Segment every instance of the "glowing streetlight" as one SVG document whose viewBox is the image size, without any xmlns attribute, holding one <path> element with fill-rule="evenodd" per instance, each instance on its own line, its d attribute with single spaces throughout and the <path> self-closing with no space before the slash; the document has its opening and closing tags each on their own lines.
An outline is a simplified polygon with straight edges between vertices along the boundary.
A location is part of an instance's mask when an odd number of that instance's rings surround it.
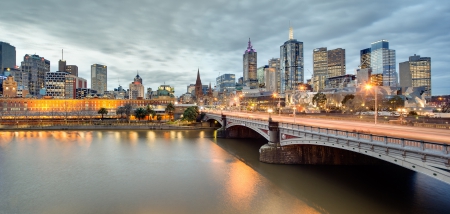
<svg viewBox="0 0 450 214">
<path fill-rule="evenodd" d="M 374 121 L 375 119 L 375 124 L 377 124 L 378 109 L 377 108 L 377 86 L 372 86 L 368 84 L 368 85 L 365 86 L 366 89 L 369 90 L 373 87 L 374 88 L 375 100 L 375 114 L 374 114 L 375 116 Z"/>
<path fill-rule="evenodd" d="M 269 117 L 269 122 L 273 121 L 272 120 L 271 117 L 271 113 L 274 111 L 272 109 L 268 109 Z"/>
</svg>

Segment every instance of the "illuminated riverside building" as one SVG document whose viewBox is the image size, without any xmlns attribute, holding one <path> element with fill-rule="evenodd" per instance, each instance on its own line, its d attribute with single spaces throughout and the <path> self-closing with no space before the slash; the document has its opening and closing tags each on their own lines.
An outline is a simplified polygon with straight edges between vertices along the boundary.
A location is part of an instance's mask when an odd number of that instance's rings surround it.
<svg viewBox="0 0 450 214">
<path fill-rule="evenodd" d="M 144 87 L 142 84 L 142 79 L 137 73 L 137 75 L 134 79 L 134 80 L 129 86 L 129 99 L 143 99 L 145 95 L 144 92 Z"/>
<path fill-rule="evenodd" d="M 254 50 L 251 44 L 250 38 L 249 37 L 248 46 L 243 55 L 243 84 L 246 84 L 244 85 L 253 89 L 258 87 L 257 68 L 257 54 L 256 50 Z"/>
<path fill-rule="evenodd" d="M 286 90 L 292 90 L 296 89 L 299 84 L 303 83 L 304 79 L 304 69 L 303 42 L 298 41 L 294 39 L 292 26 L 289 30 L 289 40 L 284 43 L 284 44 L 280 46 L 280 83 L 281 81 L 280 89 L 280 93 L 285 93 Z"/>
<path fill-rule="evenodd" d="M 128 100 L 106 99 L 97 98 L 85 99 L 46 99 L 24 98 L 0 98 L 0 117 L 6 119 L 26 118 L 30 119 L 34 119 L 52 116 L 56 116 L 63 117 L 64 114 L 74 118 L 98 116 L 97 111 L 101 108 L 105 108 L 110 112 L 114 112 L 117 108 L 126 104 L 131 104 L 133 108 L 140 107 L 145 107 L 149 105 L 166 105 L 169 103 L 173 103 L 176 101 L 176 97 L 165 96 L 160 96 L 150 100 L 138 99 L 140 100 Z"/>
<path fill-rule="evenodd" d="M 76 90 L 78 88 L 87 88 L 87 82 L 85 79 L 72 75 L 67 72 L 63 71 L 58 71 L 56 72 L 47 72 L 45 77 L 45 81 L 46 95 L 52 97 L 56 99 L 74 99 L 77 97 Z"/>
<path fill-rule="evenodd" d="M 327 78 L 328 72 L 328 55 L 327 48 L 325 47 L 320 47 L 322 48 L 317 48 L 313 50 L 313 80 L 314 92 L 317 92 L 325 88 L 325 79 Z"/>
<path fill-rule="evenodd" d="M 26 54 L 21 64 L 22 76 L 22 83 L 24 86 L 28 86 L 29 92 L 32 96 L 40 97 L 40 90 L 44 88 L 45 84 L 45 74 L 50 71 L 50 61 L 36 54 L 32 55 Z"/>
<path fill-rule="evenodd" d="M 327 74 L 329 79 L 330 78 L 345 75 L 346 73 L 346 68 L 345 53 L 345 49 L 339 48 L 331 50 L 328 50 L 327 55 L 328 53 L 328 58 L 327 56 L 328 61 L 327 66 L 328 64 L 328 69 Z"/>
<path fill-rule="evenodd" d="M 98 64 L 93 64 L 91 67 L 91 89 L 95 90 L 99 93 L 103 94 L 105 90 L 106 92 L 107 90 L 107 66 Z"/>
<path fill-rule="evenodd" d="M 426 91 L 424 91 L 426 98 L 431 98 L 432 94 L 431 93 L 431 57 L 420 57 L 420 55 L 409 56 L 409 61 L 399 63 L 400 79 L 400 87 L 417 87 L 424 86 Z"/>
<path fill-rule="evenodd" d="M 17 83 L 18 82 L 14 81 L 14 77 L 10 75 L 5 80 L 4 79 L 2 84 L 3 90 L 3 97 L 16 97 L 17 95 Z"/>
</svg>

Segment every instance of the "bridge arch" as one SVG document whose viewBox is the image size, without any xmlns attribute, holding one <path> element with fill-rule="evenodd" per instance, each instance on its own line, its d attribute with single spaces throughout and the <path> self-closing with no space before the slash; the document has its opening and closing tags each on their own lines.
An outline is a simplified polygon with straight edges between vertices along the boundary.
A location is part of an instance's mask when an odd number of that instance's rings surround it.
<svg viewBox="0 0 450 214">
<path fill-rule="evenodd" d="M 355 145 L 348 145 L 344 143 L 326 141 L 324 140 L 309 138 L 303 138 L 305 139 L 285 140 L 280 142 L 281 146 L 296 145 L 313 145 L 322 146 L 340 149 L 349 151 L 371 157 L 390 163 L 424 174 L 442 181 L 446 183 L 450 184 L 450 170 L 442 169 L 441 165 L 426 162 L 420 158 L 415 159 L 411 158 L 401 157 L 395 155 L 389 154 L 388 150 L 383 151 L 367 148 L 362 148 Z"/>
<path fill-rule="evenodd" d="M 237 127 L 235 128 L 244 127 L 254 131 L 267 140 L 269 140 L 269 136 L 267 131 L 267 133 L 260 129 L 252 126 L 247 126 L 244 124 L 239 124 L 233 123 L 226 126 L 227 130 L 228 128 Z"/>
</svg>

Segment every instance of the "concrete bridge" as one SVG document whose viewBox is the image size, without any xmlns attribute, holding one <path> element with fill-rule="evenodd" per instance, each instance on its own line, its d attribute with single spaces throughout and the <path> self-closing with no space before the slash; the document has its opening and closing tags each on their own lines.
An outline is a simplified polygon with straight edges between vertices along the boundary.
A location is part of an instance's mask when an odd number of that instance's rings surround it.
<svg viewBox="0 0 450 214">
<path fill-rule="evenodd" d="M 389 129 L 383 134 L 373 134 L 353 130 L 334 128 L 327 128 L 323 121 L 323 127 L 305 125 L 300 123 L 286 122 L 281 117 L 277 119 L 266 115 L 258 117 L 254 114 L 207 112 L 204 118 L 205 121 L 216 121 L 223 126 L 218 131 L 218 137 L 233 138 L 265 138 L 269 143 L 260 147 L 260 161 L 268 163 L 289 164 L 316 164 L 339 165 L 352 165 L 381 164 L 388 162 L 425 174 L 450 184 L 450 144 L 443 142 L 433 142 L 417 139 L 419 131 L 412 130 L 409 136 L 415 136 L 415 139 L 401 138 L 394 136 L 395 128 Z M 450 141 L 450 138 L 446 138 L 450 131 L 446 130 L 441 136 L 436 136 L 437 140 L 441 137 Z"/>
</svg>

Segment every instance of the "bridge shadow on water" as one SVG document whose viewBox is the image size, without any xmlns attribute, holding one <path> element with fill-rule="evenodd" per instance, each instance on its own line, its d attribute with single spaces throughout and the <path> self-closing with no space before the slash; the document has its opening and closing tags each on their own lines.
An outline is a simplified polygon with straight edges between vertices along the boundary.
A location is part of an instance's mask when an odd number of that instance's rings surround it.
<svg viewBox="0 0 450 214">
<path fill-rule="evenodd" d="M 393 164 L 388 163 L 381 165 L 353 166 L 298 165 L 290 165 L 268 164 L 259 161 L 259 148 L 268 141 L 261 139 L 230 139 L 216 138 L 216 144 L 245 163 L 273 183 L 292 195 L 314 207 L 318 210 L 325 213 L 450 213 L 450 185 L 430 177 Z"/>
</svg>

